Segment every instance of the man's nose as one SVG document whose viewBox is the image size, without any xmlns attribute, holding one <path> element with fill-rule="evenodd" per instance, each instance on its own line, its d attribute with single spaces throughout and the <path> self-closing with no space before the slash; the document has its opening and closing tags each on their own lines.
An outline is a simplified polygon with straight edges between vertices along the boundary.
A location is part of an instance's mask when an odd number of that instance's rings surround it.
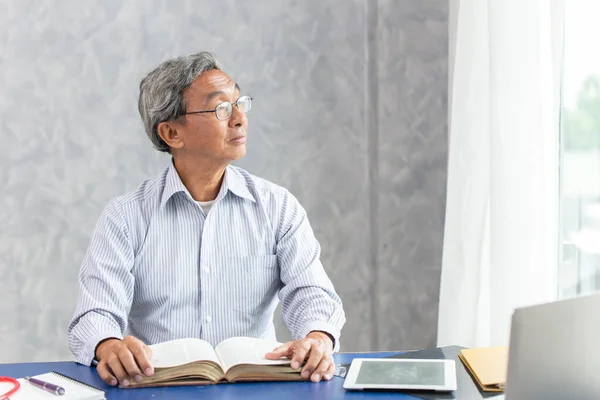
<svg viewBox="0 0 600 400">
<path fill-rule="evenodd" d="M 238 109 L 238 107 L 234 105 L 232 108 L 232 114 L 229 121 L 230 121 L 230 126 L 240 127 L 244 125 L 244 121 L 246 118 L 246 114 Z"/>
</svg>

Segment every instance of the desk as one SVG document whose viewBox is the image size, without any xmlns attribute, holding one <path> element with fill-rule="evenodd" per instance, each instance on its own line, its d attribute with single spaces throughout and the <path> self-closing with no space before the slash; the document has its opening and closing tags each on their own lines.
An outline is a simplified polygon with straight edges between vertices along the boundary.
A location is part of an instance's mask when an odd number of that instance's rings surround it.
<svg viewBox="0 0 600 400">
<path fill-rule="evenodd" d="M 40 374 L 52 371 L 56 371 L 107 391 L 107 400 L 133 400 L 150 399 L 154 400 L 165 399 L 173 400 L 184 399 L 297 399 L 305 400 L 336 399 L 364 399 L 369 398 L 402 400 L 415 398 L 396 392 L 353 392 L 347 391 L 342 387 L 344 379 L 334 376 L 331 381 L 318 383 L 304 382 L 239 383 L 202 386 L 125 389 L 113 388 L 103 383 L 94 368 L 87 367 L 71 362 L 52 362 L 42 363 L 0 364 L 0 376 L 10 376 L 16 378 Z M 396 354 L 399 352 L 380 352 L 376 353 L 341 353 L 333 355 L 337 364 L 344 363 L 350 363 L 353 358 L 379 358 Z"/>
</svg>

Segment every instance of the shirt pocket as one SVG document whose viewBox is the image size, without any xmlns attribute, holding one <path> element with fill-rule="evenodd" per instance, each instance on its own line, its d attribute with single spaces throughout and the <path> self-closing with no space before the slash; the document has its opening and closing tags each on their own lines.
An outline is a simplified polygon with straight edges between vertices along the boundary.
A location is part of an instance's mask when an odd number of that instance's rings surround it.
<svg viewBox="0 0 600 400">
<path fill-rule="evenodd" d="M 270 311 L 279 289 L 281 285 L 277 255 L 262 255 L 260 256 L 252 256 L 234 257 L 230 258 L 226 261 L 228 274 L 230 281 L 229 289 L 231 294 L 232 308 L 237 311 L 253 315 L 262 315 Z"/>
</svg>

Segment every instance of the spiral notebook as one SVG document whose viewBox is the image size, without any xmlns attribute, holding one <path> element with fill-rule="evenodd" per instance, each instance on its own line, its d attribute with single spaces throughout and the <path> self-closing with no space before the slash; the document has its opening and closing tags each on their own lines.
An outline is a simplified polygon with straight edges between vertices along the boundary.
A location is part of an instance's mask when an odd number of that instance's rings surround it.
<svg viewBox="0 0 600 400">
<path fill-rule="evenodd" d="M 20 383 L 20 388 L 15 394 L 10 397 L 11 400 L 44 400 L 48 399 L 53 400 L 105 400 L 105 392 L 99 389 L 87 384 L 66 376 L 57 372 L 50 372 L 33 377 L 43 381 L 59 385 L 65 389 L 65 394 L 60 396 L 52 394 L 32 385 L 24 379 L 17 379 Z"/>
</svg>

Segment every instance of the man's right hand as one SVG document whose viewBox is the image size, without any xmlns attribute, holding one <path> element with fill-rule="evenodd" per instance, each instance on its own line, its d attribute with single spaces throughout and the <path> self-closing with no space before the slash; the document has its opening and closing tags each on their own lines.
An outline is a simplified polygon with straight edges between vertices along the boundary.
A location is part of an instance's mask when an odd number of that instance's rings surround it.
<svg viewBox="0 0 600 400">
<path fill-rule="evenodd" d="M 128 386 L 133 378 L 137 383 L 143 379 L 143 375 L 153 376 L 154 370 L 150 362 L 152 354 L 151 349 L 138 339 L 132 336 L 128 336 L 121 340 L 114 338 L 106 340 L 97 346 L 95 354 L 98 361 L 97 369 L 100 376 L 108 385 L 115 386 L 118 382 L 123 386 Z"/>
</svg>

